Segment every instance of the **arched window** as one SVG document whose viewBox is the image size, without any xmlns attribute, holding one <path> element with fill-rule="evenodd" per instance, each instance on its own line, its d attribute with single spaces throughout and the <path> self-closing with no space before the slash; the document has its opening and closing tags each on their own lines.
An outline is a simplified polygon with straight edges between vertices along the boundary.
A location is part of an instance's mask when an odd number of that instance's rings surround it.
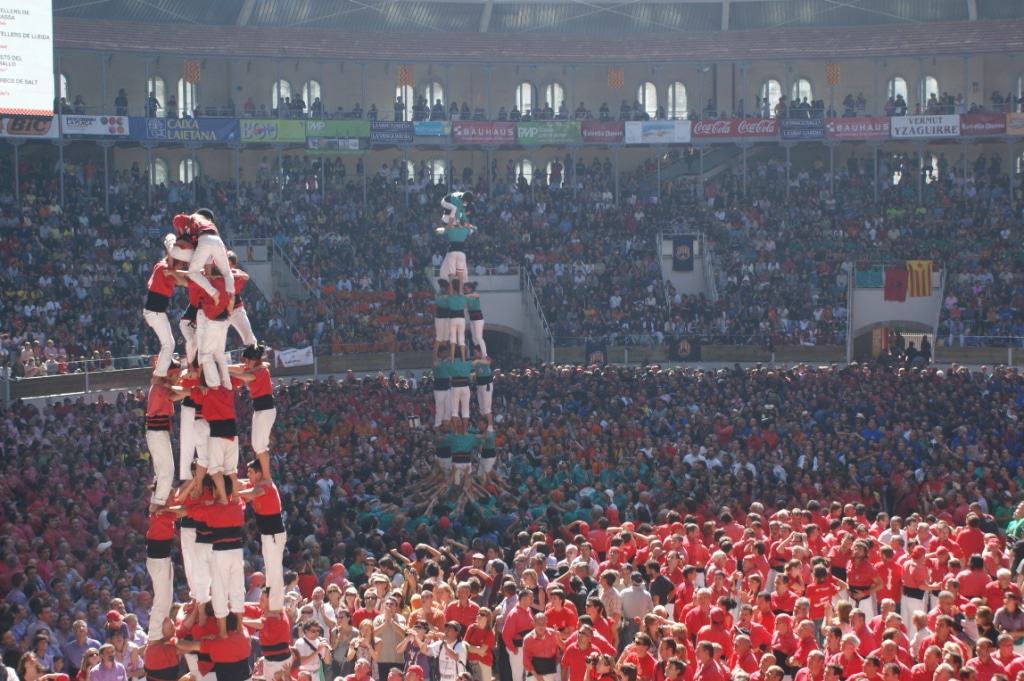
<svg viewBox="0 0 1024 681">
<path fill-rule="evenodd" d="M 59 97 L 67 98 L 70 103 L 68 80 L 67 75 L 63 73 L 60 73 L 59 78 Z"/>
<path fill-rule="evenodd" d="M 443 106 L 445 106 L 445 95 L 443 86 L 435 80 L 424 85 L 421 91 L 421 95 L 425 98 L 429 106 L 434 106 L 438 101 Z"/>
<path fill-rule="evenodd" d="M 516 174 L 516 181 L 518 181 L 519 176 L 522 175 L 525 179 L 527 183 L 532 183 L 533 175 L 533 163 L 528 159 L 525 158 L 518 161 L 515 166 Z"/>
<path fill-rule="evenodd" d="M 153 166 L 151 176 L 152 185 L 159 185 L 166 184 L 168 177 L 168 166 L 166 160 L 160 157 L 156 157 L 153 161 Z"/>
<path fill-rule="evenodd" d="M 940 93 L 938 80 L 933 76 L 930 75 L 923 78 L 920 85 L 920 100 L 922 111 L 925 107 L 933 94 L 937 100 Z"/>
<path fill-rule="evenodd" d="M 761 85 L 760 95 L 762 102 L 762 113 L 766 107 L 769 118 L 776 116 L 775 108 L 783 94 L 781 83 L 776 79 L 768 79 Z"/>
<path fill-rule="evenodd" d="M 400 98 L 402 103 L 402 110 L 404 113 L 404 121 L 413 121 L 414 92 L 412 87 L 408 85 L 399 85 L 396 87 L 395 104 Z M 396 115 L 396 120 L 399 118 Z"/>
<path fill-rule="evenodd" d="M 282 100 L 291 97 L 291 86 L 288 80 L 282 79 L 272 84 L 271 89 L 271 101 L 272 109 L 277 109 L 279 98 Z"/>
<path fill-rule="evenodd" d="M 155 109 L 155 111 L 151 111 L 149 106 L 147 106 L 147 116 L 162 118 L 166 116 L 166 87 L 164 79 L 159 76 L 151 76 L 148 81 L 147 86 L 147 97 L 151 96 L 155 98 L 158 105 Z"/>
<path fill-rule="evenodd" d="M 688 117 L 688 104 L 686 87 L 682 82 L 676 81 L 671 84 L 668 89 L 668 105 L 667 114 L 668 118 L 680 120 Z"/>
<path fill-rule="evenodd" d="M 545 101 L 554 111 L 557 115 L 560 106 L 565 100 L 565 95 L 563 86 L 556 82 L 552 82 L 545 87 L 544 92 L 544 97 Z"/>
<path fill-rule="evenodd" d="M 318 80 L 310 80 L 304 83 L 301 96 L 308 110 L 315 99 L 321 97 L 321 86 Z"/>
<path fill-rule="evenodd" d="M 567 170 L 561 159 L 554 159 L 556 160 L 549 161 L 546 166 L 546 172 L 549 185 L 562 187 L 566 180 Z M 553 166 L 555 162 L 559 162 L 559 175 L 556 177 L 552 175 Z"/>
<path fill-rule="evenodd" d="M 189 83 L 182 78 L 178 80 L 177 89 L 178 93 L 177 97 L 179 113 L 182 118 L 192 116 L 197 103 L 196 100 L 196 84 Z"/>
<path fill-rule="evenodd" d="M 532 111 L 534 102 L 534 90 L 533 85 L 529 82 L 522 82 L 515 88 L 515 100 L 514 105 L 520 112 L 524 114 Z"/>
<path fill-rule="evenodd" d="M 799 78 L 793 83 L 792 94 L 792 100 L 794 103 L 801 102 L 805 97 L 810 103 L 813 99 L 813 92 L 811 84 L 809 80 L 804 78 Z"/>
<path fill-rule="evenodd" d="M 445 174 L 446 166 L 444 159 L 435 159 L 427 162 L 431 184 L 432 183 L 437 184 L 446 183 L 446 178 Z"/>
<path fill-rule="evenodd" d="M 188 183 L 192 181 L 200 175 L 200 168 L 198 162 L 193 160 L 191 157 L 180 161 L 179 166 L 179 181 L 183 183 Z"/>
<path fill-rule="evenodd" d="M 907 82 L 903 77 L 895 76 L 888 81 L 887 92 L 888 97 L 895 99 L 898 96 L 902 96 L 903 100 L 907 100 L 908 96 Z"/>
<path fill-rule="evenodd" d="M 637 99 L 640 103 L 643 111 L 652 119 L 656 118 L 658 103 L 656 86 L 651 82 L 647 81 L 640 84 L 637 93 Z"/>
</svg>

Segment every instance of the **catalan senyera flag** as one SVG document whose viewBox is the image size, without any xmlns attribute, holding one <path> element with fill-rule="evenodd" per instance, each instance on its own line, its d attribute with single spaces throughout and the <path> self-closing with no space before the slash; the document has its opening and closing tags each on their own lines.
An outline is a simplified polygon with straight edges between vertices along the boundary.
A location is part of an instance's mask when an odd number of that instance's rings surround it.
<svg viewBox="0 0 1024 681">
<path fill-rule="evenodd" d="M 921 297 L 930 296 L 932 292 L 932 260 L 908 260 L 906 262 L 909 278 L 907 290 L 909 297 Z"/>
<path fill-rule="evenodd" d="M 183 77 L 186 82 L 190 84 L 197 84 L 200 80 L 201 69 L 199 61 L 184 61 L 183 72 Z"/>
<path fill-rule="evenodd" d="M 609 68 L 607 73 L 608 85 L 610 89 L 619 90 L 624 86 L 624 68 Z"/>
<path fill-rule="evenodd" d="M 401 65 L 399 68 L 399 84 L 403 86 L 414 86 L 414 76 L 413 67 L 410 65 Z"/>
</svg>

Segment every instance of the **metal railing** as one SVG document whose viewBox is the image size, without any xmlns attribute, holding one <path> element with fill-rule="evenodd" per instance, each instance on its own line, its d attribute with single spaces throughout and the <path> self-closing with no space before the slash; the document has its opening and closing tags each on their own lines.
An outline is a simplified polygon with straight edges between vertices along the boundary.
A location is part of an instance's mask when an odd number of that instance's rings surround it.
<svg viewBox="0 0 1024 681">
<path fill-rule="evenodd" d="M 545 355 L 549 361 L 553 361 L 555 343 L 553 335 L 531 275 L 527 268 L 521 268 L 521 289 L 528 307 L 532 309 L 540 323 L 541 341 Z"/>
</svg>

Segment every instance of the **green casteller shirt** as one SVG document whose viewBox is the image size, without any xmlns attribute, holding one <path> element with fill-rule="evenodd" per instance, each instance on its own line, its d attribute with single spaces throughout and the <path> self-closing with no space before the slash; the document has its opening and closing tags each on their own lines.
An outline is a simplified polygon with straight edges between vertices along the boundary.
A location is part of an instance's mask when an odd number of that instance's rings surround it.
<svg viewBox="0 0 1024 681">
<path fill-rule="evenodd" d="M 476 448 L 478 441 L 476 436 L 471 434 L 451 434 L 450 439 L 451 449 L 453 456 L 459 454 L 470 454 Z"/>
<path fill-rule="evenodd" d="M 465 227 L 450 227 L 445 230 L 445 237 L 449 243 L 458 243 L 460 244 L 465 243 L 471 233 L 469 229 Z"/>
<path fill-rule="evenodd" d="M 459 381 L 463 386 L 468 386 L 470 376 L 472 369 L 472 362 L 460 359 L 455 359 L 449 363 L 451 373 L 449 374 L 453 380 L 453 388 L 455 384 L 455 381 Z"/>
<path fill-rule="evenodd" d="M 449 300 L 450 296 L 448 294 L 438 293 L 435 296 L 435 304 L 436 308 L 435 313 L 435 318 L 441 319 L 448 318 L 449 308 Z"/>
<path fill-rule="evenodd" d="M 463 199 L 464 192 L 453 192 L 446 197 L 446 201 L 454 206 L 455 206 L 455 219 L 462 222 L 467 220 L 467 215 L 465 209 L 465 203 Z"/>
<path fill-rule="evenodd" d="M 478 383 L 482 379 L 490 379 L 492 376 L 492 369 L 490 365 L 483 363 L 478 364 L 474 364 Z"/>
<path fill-rule="evenodd" d="M 458 318 L 463 317 L 467 298 L 461 294 L 450 294 L 448 297 L 447 303 L 450 318 Z"/>
<path fill-rule="evenodd" d="M 466 309 L 471 312 L 476 312 L 481 311 L 481 298 L 474 296 L 464 296 L 466 301 Z"/>
</svg>

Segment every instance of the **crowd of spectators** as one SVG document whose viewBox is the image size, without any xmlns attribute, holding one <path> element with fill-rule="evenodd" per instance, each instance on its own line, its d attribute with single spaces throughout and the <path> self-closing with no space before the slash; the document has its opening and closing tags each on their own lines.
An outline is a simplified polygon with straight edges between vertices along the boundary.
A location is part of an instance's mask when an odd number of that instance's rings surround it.
<svg viewBox="0 0 1024 681">
<path fill-rule="evenodd" d="M 875 679 L 885 664 L 898 664 L 890 678 L 932 678 L 937 664 L 951 665 L 943 678 L 1014 679 L 1024 661 L 1013 653 L 1020 617 L 1009 601 L 1019 597 L 1024 437 L 1018 417 L 1024 405 L 1024 380 L 1015 370 L 893 370 L 869 366 L 699 370 L 546 366 L 496 373 L 494 405 L 500 477 L 504 488 L 460 509 L 444 498 L 430 508 L 413 492 L 433 467 L 431 434 L 416 425 L 428 421 L 430 380 L 396 376 L 282 384 L 276 388 L 275 469 L 288 524 L 288 612 L 302 672 L 321 669 L 299 640 L 323 638 L 326 672 L 387 679 L 392 665 L 410 677 L 429 660 L 391 650 L 408 635 L 416 648 L 425 642 L 403 628 L 424 618 L 429 638 L 454 619 L 481 663 L 499 679 L 512 679 L 507 657 L 526 647 L 528 661 L 554 653 L 569 679 L 586 679 L 588 645 L 612 657 L 597 666 L 608 681 L 748 679 L 798 674 L 820 679 L 826 663 L 829 679 Z M 83 654 L 109 641 L 128 678 L 140 676 L 151 595 L 145 571 L 144 503 L 150 472 L 143 437 L 144 393 L 91 402 L 69 398 L 38 405 L 16 403 L 1 415 L 0 588 L 0 642 L 4 663 L 19 670 L 76 674 L 97 662 Z M 919 563 L 938 596 L 921 613 L 892 613 L 913 567 L 893 568 L 893 560 Z M 246 572 L 255 602 L 262 577 L 258 533 L 250 525 L 245 544 Z M 852 584 L 867 571 L 873 595 L 854 605 L 834 576 Z M 382 600 L 393 604 L 403 632 L 381 631 Z M 531 626 L 555 648 L 517 642 Z M 825 571 L 822 600 L 810 569 L 820 562 Z M 498 618 L 477 621 L 477 606 L 492 608 Z M 178 600 L 188 601 L 181 572 L 175 576 Z M 238 420 L 248 422 L 247 399 L 241 398 Z M 470 664 L 471 680 L 491 678 Z M 359 628 L 368 617 L 378 630 Z"/>
</svg>

